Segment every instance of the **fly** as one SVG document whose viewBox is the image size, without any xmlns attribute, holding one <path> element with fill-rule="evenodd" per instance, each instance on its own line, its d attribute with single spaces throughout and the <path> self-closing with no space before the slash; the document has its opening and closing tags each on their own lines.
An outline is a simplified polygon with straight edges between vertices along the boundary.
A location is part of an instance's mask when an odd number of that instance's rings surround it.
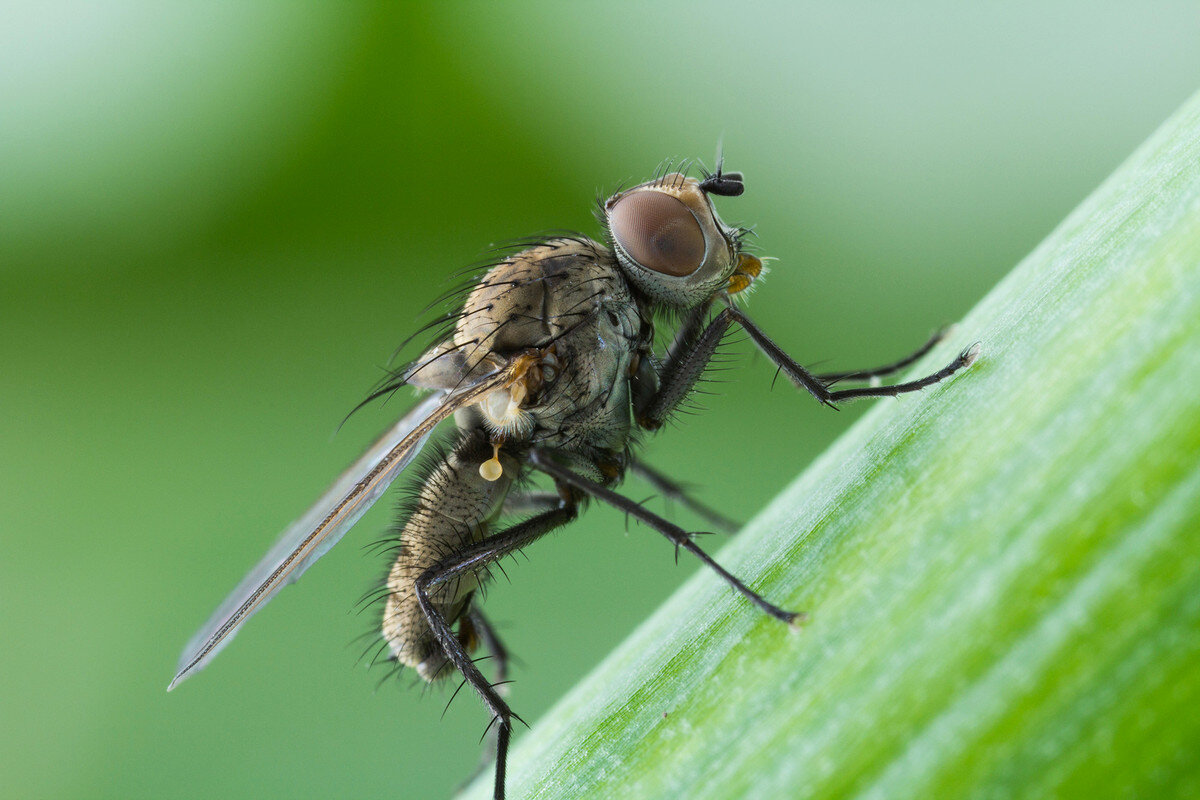
<svg viewBox="0 0 1200 800">
<path fill-rule="evenodd" d="M 441 421 L 453 416 L 457 430 L 446 450 L 420 476 L 416 499 L 397 525 L 395 559 L 383 581 L 381 630 L 388 657 L 433 682 L 458 672 L 482 700 L 495 733 L 495 799 L 504 797 L 506 756 L 515 715 L 497 687 L 506 677 L 507 653 L 479 606 L 479 590 L 488 577 L 488 566 L 575 519 L 588 499 L 608 503 L 651 527 L 716 571 L 730 586 L 771 617 L 790 625 L 801 616 L 774 605 L 710 558 L 693 540 L 694 535 L 614 491 L 630 470 L 721 527 L 728 521 L 685 494 L 678 484 L 640 461 L 633 452 L 638 433 L 659 430 L 693 389 L 729 328 L 737 324 L 792 382 L 823 404 L 913 392 L 941 381 L 974 362 L 980 347 L 968 347 L 943 369 L 917 380 L 882 386 L 879 379 L 912 364 L 941 340 L 940 332 L 907 358 L 877 369 L 815 375 L 789 356 L 736 304 L 763 274 L 763 263 L 742 244 L 747 230 L 724 224 L 713 207 L 712 197 L 738 197 L 745 190 L 741 173 L 723 171 L 695 178 L 677 170 L 612 195 L 599 208 L 605 243 L 574 234 L 539 240 L 491 266 L 469 291 L 459 312 L 449 315 L 446 336 L 367 398 L 374 399 L 406 385 L 430 392 L 358 460 L 299 521 L 293 524 L 186 645 L 170 689 L 203 667 L 272 596 L 327 552 L 413 460 Z M 494 659 L 497 683 L 486 678 L 470 655 L 481 643 Z M 527 478 L 539 473 L 552 480 L 554 491 L 529 490 Z M 669 326 L 670 344 L 660 351 L 654 346 L 656 325 Z M 832 388 L 847 381 L 868 384 L 857 388 Z"/>
</svg>

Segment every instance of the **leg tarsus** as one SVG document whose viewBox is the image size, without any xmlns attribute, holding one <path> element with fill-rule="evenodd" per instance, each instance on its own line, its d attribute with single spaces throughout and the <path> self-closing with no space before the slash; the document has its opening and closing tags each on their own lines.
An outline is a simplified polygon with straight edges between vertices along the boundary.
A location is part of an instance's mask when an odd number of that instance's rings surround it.
<svg viewBox="0 0 1200 800">
<path fill-rule="evenodd" d="M 915 351 L 901 359 L 883 366 L 869 369 L 817 374 L 817 378 L 828 386 L 838 382 L 847 381 L 854 381 L 858 382 L 869 381 L 898 372 L 914 363 L 929 352 L 949 335 L 954 326 L 949 325 L 941 328 L 932 334 L 928 340 Z"/>
<path fill-rule="evenodd" d="M 495 631 L 492 625 L 478 608 L 473 605 L 467 613 L 470 623 L 493 662 L 495 669 L 495 679 L 491 685 L 500 697 L 507 698 L 508 666 L 511 656 Z M 482 738 L 485 742 L 482 755 L 477 766 L 459 786 L 455 793 L 461 793 L 491 764 L 497 760 L 498 748 L 498 717 L 494 717 L 486 729 Z M 466 684 L 465 678 L 455 691 L 455 696 Z"/>
<path fill-rule="evenodd" d="M 943 330 L 939 332 L 916 353 L 904 359 L 874 370 L 818 375 L 811 372 L 789 356 L 739 308 L 729 305 L 716 314 L 701 331 L 699 314 L 688 317 L 685 335 L 678 336 L 660 373 L 660 387 L 635 408 L 637 424 L 652 431 L 662 426 L 682 400 L 692 391 L 731 325 L 736 321 L 766 356 L 799 387 L 811 394 L 817 401 L 832 408 L 840 401 L 866 397 L 892 396 L 919 390 L 942 380 L 971 363 L 978 352 L 977 345 L 964 351 L 954 362 L 934 374 L 918 380 L 889 386 L 878 386 L 832 391 L 829 386 L 840 380 L 867 380 L 901 370 L 923 355 L 947 333 Z"/>
<path fill-rule="evenodd" d="M 511 723 L 507 720 L 500 720 L 497 733 L 497 756 L 493 800 L 504 800 L 504 795 L 506 772 L 506 758 L 511 732 Z"/>
<path fill-rule="evenodd" d="M 918 391 L 946 379 L 958 371 L 973 364 L 980 351 L 980 345 L 976 343 L 965 349 L 949 364 L 936 372 L 916 380 L 888 386 L 875 386 L 842 390 L 831 392 L 829 397 L 831 402 L 868 397 L 897 396 L 904 393 Z"/>
</svg>

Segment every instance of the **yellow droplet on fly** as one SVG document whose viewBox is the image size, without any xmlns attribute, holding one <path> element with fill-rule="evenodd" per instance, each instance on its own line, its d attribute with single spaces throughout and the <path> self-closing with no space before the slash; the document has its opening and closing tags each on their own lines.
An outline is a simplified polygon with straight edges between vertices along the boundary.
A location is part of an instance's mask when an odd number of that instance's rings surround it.
<svg viewBox="0 0 1200 800">
<path fill-rule="evenodd" d="M 500 444 L 492 443 L 494 457 L 480 464 L 479 471 L 481 477 L 490 482 L 498 480 L 503 474 L 503 467 L 498 457 Z"/>
</svg>

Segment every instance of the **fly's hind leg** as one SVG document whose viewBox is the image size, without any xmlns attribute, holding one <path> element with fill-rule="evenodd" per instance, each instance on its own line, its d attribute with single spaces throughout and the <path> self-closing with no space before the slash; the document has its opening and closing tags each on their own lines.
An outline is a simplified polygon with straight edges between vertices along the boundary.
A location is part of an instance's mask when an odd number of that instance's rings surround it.
<svg viewBox="0 0 1200 800">
<path fill-rule="evenodd" d="M 512 729 L 512 719 L 519 719 L 501 696 L 497 686 L 488 681 L 470 657 L 453 631 L 450 623 L 430 598 L 430 592 L 438 586 L 466 574 L 473 573 L 531 543 L 547 533 L 573 520 L 579 511 L 575 501 L 562 500 L 557 508 L 549 510 L 447 556 L 423 572 L 416 581 L 416 593 L 419 604 L 432 632 L 445 655 L 480 698 L 492 716 L 492 723 L 496 728 L 496 759 L 494 799 L 503 800 L 507 751 Z"/>
<path fill-rule="evenodd" d="M 491 660 L 494 668 L 495 680 L 494 685 L 502 695 L 506 693 L 505 686 L 508 680 L 508 666 L 510 659 L 510 654 L 490 623 L 479 609 L 473 606 L 468 614 L 473 629 L 481 641 Z"/>
<path fill-rule="evenodd" d="M 521 515 L 541 512 L 555 508 L 561 503 L 561 497 L 555 492 L 532 491 L 523 493 L 512 493 L 507 496 L 502 505 L 502 515 Z"/>
<path fill-rule="evenodd" d="M 492 625 L 478 608 L 473 605 L 465 617 L 473 636 L 482 643 L 491 661 L 490 665 L 493 669 L 494 680 L 491 685 L 501 697 L 507 697 L 509 651 L 500 639 Z M 456 794 L 465 790 L 497 757 L 498 737 L 498 729 L 494 726 L 489 726 L 480 762 L 472 772 L 458 787 Z"/>
</svg>

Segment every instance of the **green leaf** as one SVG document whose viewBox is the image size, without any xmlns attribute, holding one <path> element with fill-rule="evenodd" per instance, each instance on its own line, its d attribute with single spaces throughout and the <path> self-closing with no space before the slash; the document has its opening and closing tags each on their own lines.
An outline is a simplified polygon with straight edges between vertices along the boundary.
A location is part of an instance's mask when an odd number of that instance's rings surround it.
<svg viewBox="0 0 1200 800">
<path fill-rule="evenodd" d="M 971 369 L 918 395 L 881 401 L 718 555 L 720 561 L 776 603 L 811 614 L 799 633 L 762 614 L 708 571 L 699 573 L 524 737 L 509 756 L 511 798 L 695 798 L 1200 797 L 1200 290 L 1200 95 L 1194 97 L 1006 278 L 913 373 L 931 372 L 971 342 L 982 342 L 982 356 Z M 472 797 L 488 796 L 490 774 L 473 787 Z M 779 452 L 744 456 L 785 460 Z"/>
</svg>

